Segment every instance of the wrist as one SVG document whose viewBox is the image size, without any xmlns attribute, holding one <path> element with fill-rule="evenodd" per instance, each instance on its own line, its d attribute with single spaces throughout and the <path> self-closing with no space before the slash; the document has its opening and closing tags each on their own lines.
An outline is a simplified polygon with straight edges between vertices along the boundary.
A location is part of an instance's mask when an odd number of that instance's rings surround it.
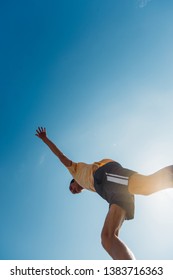
<svg viewBox="0 0 173 280">
<path fill-rule="evenodd" d="M 47 136 L 45 136 L 41 138 L 44 143 L 45 141 L 45 144 L 48 140 Z"/>
</svg>

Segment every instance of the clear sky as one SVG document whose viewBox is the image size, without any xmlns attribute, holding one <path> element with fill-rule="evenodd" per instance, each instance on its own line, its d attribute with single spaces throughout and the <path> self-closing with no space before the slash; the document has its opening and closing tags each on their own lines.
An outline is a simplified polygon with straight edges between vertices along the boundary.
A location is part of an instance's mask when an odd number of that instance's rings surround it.
<svg viewBox="0 0 173 280">
<path fill-rule="evenodd" d="M 100 234 L 109 205 L 97 195 L 87 191 L 75 196 L 69 192 L 68 187 L 71 176 L 44 144 L 35 135 L 36 126 L 46 126 L 49 138 L 72 160 L 90 163 L 105 158 L 111 158 L 118 161 L 125 167 L 145 174 L 149 174 L 167 165 L 173 164 L 173 134 L 172 129 L 173 105 L 173 0 L 152 0 L 148 1 L 122 0 L 8 0 L 1 2 L 0 15 L 1 34 L 0 42 L 0 127 L 1 131 L 0 160 L 0 218 L 1 222 L 0 233 L 0 259 L 111 259 L 100 245 Z M 125 222 L 119 236 L 133 251 L 137 259 L 173 259 L 173 218 L 173 190 L 167 190 L 148 197 L 136 196 L 136 212 L 134 220 Z"/>
</svg>

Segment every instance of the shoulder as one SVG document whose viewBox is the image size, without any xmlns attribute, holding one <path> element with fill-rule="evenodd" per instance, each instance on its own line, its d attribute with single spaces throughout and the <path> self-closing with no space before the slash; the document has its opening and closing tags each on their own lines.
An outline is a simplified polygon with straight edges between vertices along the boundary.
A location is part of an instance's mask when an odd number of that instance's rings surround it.
<svg viewBox="0 0 173 280">
<path fill-rule="evenodd" d="M 71 164 L 68 166 L 66 166 L 68 170 L 72 173 L 76 172 L 78 163 L 71 161 Z"/>
</svg>

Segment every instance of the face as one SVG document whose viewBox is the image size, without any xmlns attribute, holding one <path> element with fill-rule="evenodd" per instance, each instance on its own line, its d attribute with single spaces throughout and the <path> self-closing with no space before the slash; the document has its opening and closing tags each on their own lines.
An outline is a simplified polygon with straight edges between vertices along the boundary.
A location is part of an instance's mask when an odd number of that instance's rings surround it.
<svg viewBox="0 0 173 280">
<path fill-rule="evenodd" d="M 76 194 L 80 193 L 83 189 L 74 179 L 70 184 L 69 190 L 70 188 L 71 193 Z"/>
</svg>

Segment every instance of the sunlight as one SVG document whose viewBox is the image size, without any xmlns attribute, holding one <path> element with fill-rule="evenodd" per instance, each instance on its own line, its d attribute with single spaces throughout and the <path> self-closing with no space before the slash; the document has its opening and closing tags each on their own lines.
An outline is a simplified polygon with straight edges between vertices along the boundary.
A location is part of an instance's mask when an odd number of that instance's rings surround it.
<svg viewBox="0 0 173 280">
<path fill-rule="evenodd" d="M 148 196 L 143 197 L 145 201 L 143 205 L 145 209 L 144 213 L 148 216 L 150 220 L 154 220 L 154 223 L 156 223 L 156 228 L 158 225 L 158 230 L 164 233 L 165 227 L 160 228 L 160 224 L 173 227 L 170 223 L 170 217 L 169 213 L 172 211 L 173 193 L 173 189 L 166 189 Z M 142 156 L 142 163 L 139 163 L 141 171 L 141 173 L 145 175 L 149 175 L 165 167 L 173 164 L 171 148 L 171 143 L 165 144 L 164 141 L 159 141 L 155 140 L 147 153 L 144 149 Z"/>
</svg>

